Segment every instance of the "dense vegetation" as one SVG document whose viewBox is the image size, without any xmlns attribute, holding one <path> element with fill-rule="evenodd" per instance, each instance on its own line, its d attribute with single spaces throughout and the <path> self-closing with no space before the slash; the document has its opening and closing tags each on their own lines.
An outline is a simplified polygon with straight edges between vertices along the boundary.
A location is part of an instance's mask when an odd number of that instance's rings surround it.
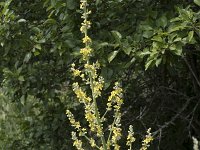
<svg viewBox="0 0 200 150">
<path fill-rule="evenodd" d="M 89 33 L 93 39 L 94 59 L 98 59 L 102 69 L 99 73 L 105 78 L 104 96 L 108 96 L 115 81 L 120 81 L 124 90 L 124 101 L 122 117 L 122 125 L 124 129 L 124 136 L 127 132 L 128 126 L 132 124 L 138 140 L 135 144 L 139 143 L 146 130 L 151 126 L 155 140 L 150 148 L 154 149 L 187 150 L 192 149 L 192 136 L 200 138 L 200 67 L 200 0 L 106 0 L 90 1 L 92 27 Z M 0 149 L 37 149 L 59 149 L 73 149 L 70 138 L 71 129 L 65 113 L 66 109 L 72 109 L 79 120 L 83 119 L 81 108 L 72 91 L 73 78 L 70 71 L 71 64 L 75 63 L 81 67 L 79 50 L 82 46 L 81 40 L 82 36 L 79 30 L 82 21 L 79 6 L 79 0 L 27 0 L 23 2 L 19 0 L 3 0 L 0 4 L 0 80 L 1 84 L 0 103 Z"/>
</svg>

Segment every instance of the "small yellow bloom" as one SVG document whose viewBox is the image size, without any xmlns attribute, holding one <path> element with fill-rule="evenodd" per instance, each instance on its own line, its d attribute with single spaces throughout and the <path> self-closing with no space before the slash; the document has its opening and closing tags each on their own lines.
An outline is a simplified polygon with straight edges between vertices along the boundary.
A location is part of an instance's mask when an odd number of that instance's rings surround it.
<svg viewBox="0 0 200 150">
<path fill-rule="evenodd" d="M 114 150 L 120 150 L 120 146 L 117 144 L 114 145 Z"/>
<path fill-rule="evenodd" d="M 81 26 L 80 30 L 83 34 L 86 30 L 86 27 L 85 26 Z"/>
<path fill-rule="evenodd" d="M 134 137 L 133 126 L 131 125 L 130 124 L 127 138 L 127 142 L 126 145 L 131 146 L 132 144 L 136 139 Z"/>
<path fill-rule="evenodd" d="M 151 128 L 150 127 L 147 131 L 147 134 L 145 138 L 142 142 L 142 148 L 141 146 L 140 150 L 147 150 L 147 149 L 150 145 L 149 144 L 153 139 L 152 135 L 151 137 L 151 131 L 150 133 Z"/>
<path fill-rule="evenodd" d="M 74 68 L 75 66 L 74 62 L 73 64 L 72 62 L 71 67 Z"/>
<path fill-rule="evenodd" d="M 80 70 L 76 69 L 73 71 L 73 74 L 76 78 L 76 76 L 80 76 L 81 72 Z"/>
<path fill-rule="evenodd" d="M 90 44 L 92 42 L 91 38 L 88 36 L 86 36 L 82 39 L 83 43 L 87 44 L 85 43 Z"/>
<path fill-rule="evenodd" d="M 117 143 L 117 142 L 121 137 L 121 131 L 122 129 L 118 127 L 114 127 L 112 128 L 113 132 L 112 141 L 113 143 Z"/>
<path fill-rule="evenodd" d="M 95 140 L 91 138 L 90 141 L 90 143 L 91 147 L 95 147 L 96 146 L 95 141 Z"/>
<path fill-rule="evenodd" d="M 80 50 L 80 54 L 82 54 L 83 58 L 83 60 L 87 60 L 87 59 L 90 55 L 92 51 L 92 49 L 88 47 L 89 48 L 83 48 Z"/>
<path fill-rule="evenodd" d="M 73 147 L 74 145 L 77 149 L 78 150 L 84 150 L 82 147 L 82 142 L 80 139 L 79 141 L 76 135 L 76 132 L 72 132 L 72 139 L 74 140 Z"/>
</svg>

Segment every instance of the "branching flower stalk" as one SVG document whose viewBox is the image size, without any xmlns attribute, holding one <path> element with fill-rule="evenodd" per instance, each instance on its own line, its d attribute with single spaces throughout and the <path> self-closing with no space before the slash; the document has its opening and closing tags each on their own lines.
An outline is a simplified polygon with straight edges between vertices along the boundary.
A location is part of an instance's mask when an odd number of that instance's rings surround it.
<svg viewBox="0 0 200 150">
<path fill-rule="evenodd" d="M 84 150 L 83 143 L 80 138 L 82 137 L 86 139 L 89 143 L 91 147 L 101 150 L 110 150 L 112 146 L 116 150 L 120 149 L 118 142 L 121 138 L 122 134 L 121 123 L 121 114 L 120 110 L 123 103 L 122 94 L 123 91 L 118 82 L 116 82 L 112 92 L 108 98 L 107 106 L 106 111 L 102 117 L 98 109 L 97 98 L 101 97 L 101 93 L 103 89 L 104 81 L 102 76 L 98 75 L 97 70 L 100 69 L 100 64 L 97 62 L 91 62 L 90 58 L 93 50 L 91 46 L 92 40 L 88 35 L 88 31 L 91 27 L 91 23 L 88 19 L 88 16 L 92 13 L 87 9 L 88 5 L 87 0 L 80 0 L 80 8 L 82 11 L 82 17 L 83 21 L 81 25 L 80 31 L 82 32 L 84 36 L 82 40 L 84 47 L 80 51 L 81 56 L 84 63 L 84 69 L 80 70 L 76 69 L 75 64 L 72 64 L 71 70 L 74 77 L 81 78 L 84 83 L 90 87 L 91 93 L 86 93 L 80 86 L 78 82 L 73 83 L 73 90 L 76 96 L 80 103 L 84 104 L 85 114 L 85 118 L 88 122 L 89 130 L 98 137 L 102 144 L 96 145 L 98 139 L 96 139 L 87 136 L 87 128 L 82 128 L 80 122 L 76 121 L 72 113 L 67 109 L 66 113 L 73 128 L 75 128 L 76 132 L 72 131 L 72 140 L 74 141 L 73 145 L 79 150 Z M 106 114 L 112 110 L 114 111 L 114 121 L 109 127 L 110 132 L 106 140 L 103 128 L 103 123 L 105 119 Z M 132 144 L 135 140 L 134 135 L 133 128 L 134 127 L 130 126 L 127 139 L 127 146 L 129 146 L 129 150 L 133 149 L 132 148 Z M 145 150 L 149 145 L 148 143 L 152 141 L 152 137 L 148 129 L 148 134 L 143 142 L 141 150 Z"/>
</svg>

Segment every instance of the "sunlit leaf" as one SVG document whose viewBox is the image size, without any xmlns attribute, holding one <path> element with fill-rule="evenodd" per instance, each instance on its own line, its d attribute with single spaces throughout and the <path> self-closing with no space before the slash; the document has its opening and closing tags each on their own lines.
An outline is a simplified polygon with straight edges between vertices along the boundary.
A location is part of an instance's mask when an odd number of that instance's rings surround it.
<svg viewBox="0 0 200 150">
<path fill-rule="evenodd" d="M 119 51 L 115 51 L 111 52 L 108 56 L 108 62 L 110 63 L 117 55 Z"/>
</svg>

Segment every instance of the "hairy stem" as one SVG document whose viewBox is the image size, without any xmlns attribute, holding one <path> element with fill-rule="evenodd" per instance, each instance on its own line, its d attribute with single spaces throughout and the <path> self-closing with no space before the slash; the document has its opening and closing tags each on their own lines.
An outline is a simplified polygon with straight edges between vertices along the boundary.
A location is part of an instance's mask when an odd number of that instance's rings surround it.
<svg viewBox="0 0 200 150">
<path fill-rule="evenodd" d="M 91 88 L 92 92 L 92 96 L 95 108 L 95 115 L 97 119 L 97 122 L 100 127 L 102 127 L 101 121 L 100 118 L 97 104 L 96 99 L 94 95 L 94 90 L 93 79 L 90 73 L 89 75 Z M 104 135 L 104 133 L 102 133 L 101 138 L 101 139 L 103 146 L 104 150 L 107 150 L 107 147 Z"/>
</svg>

